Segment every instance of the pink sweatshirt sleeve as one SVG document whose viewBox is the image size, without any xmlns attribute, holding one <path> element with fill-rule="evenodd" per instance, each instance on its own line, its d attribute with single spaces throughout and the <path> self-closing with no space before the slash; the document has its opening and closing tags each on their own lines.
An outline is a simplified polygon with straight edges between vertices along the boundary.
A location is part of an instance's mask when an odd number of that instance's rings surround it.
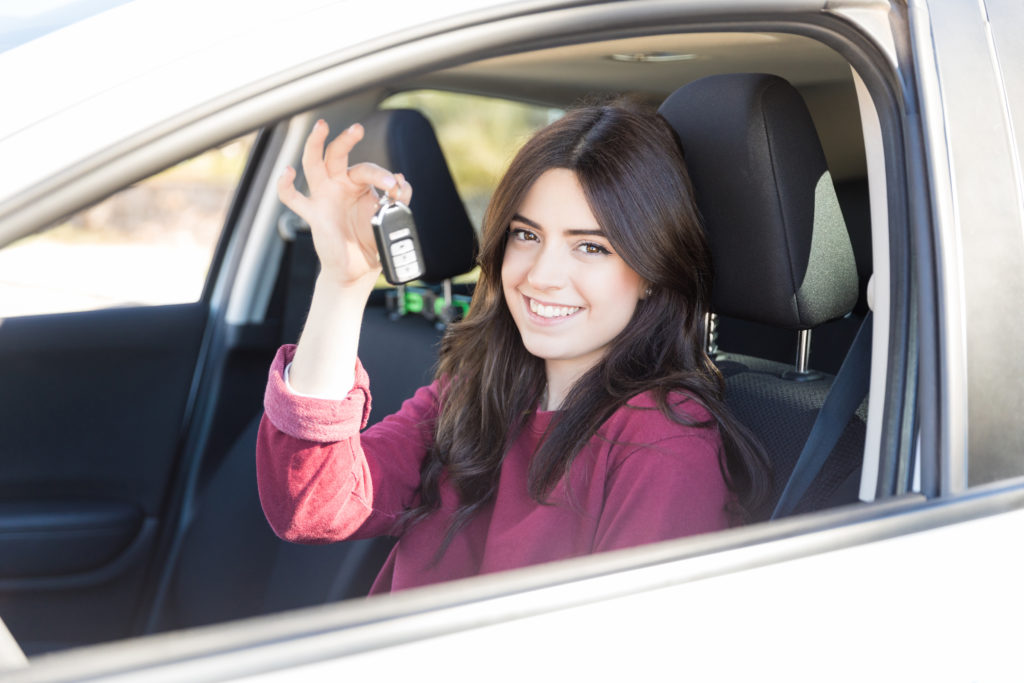
<svg viewBox="0 0 1024 683">
<path fill-rule="evenodd" d="M 395 533 L 395 523 L 404 510 L 414 503 L 420 479 L 420 463 L 430 447 L 438 403 L 434 385 L 420 389 L 413 398 L 405 402 L 401 410 L 360 435 L 367 422 L 370 408 L 369 380 L 362 366 L 357 364 L 355 386 L 342 401 L 299 396 L 288 391 L 282 373 L 294 354 L 294 345 L 281 347 L 270 369 L 256 451 L 258 488 L 264 512 L 275 534 L 288 541 L 308 543 L 323 543 Z"/>
<path fill-rule="evenodd" d="M 727 505 L 731 495 L 726 486 L 718 462 L 719 441 L 715 432 L 695 429 L 690 432 L 667 438 L 637 448 L 621 459 L 606 483 L 606 497 L 595 540 L 595 551 L 605 551 L 672 539 L 726 528 L 731 524 Z"/>
</svg>

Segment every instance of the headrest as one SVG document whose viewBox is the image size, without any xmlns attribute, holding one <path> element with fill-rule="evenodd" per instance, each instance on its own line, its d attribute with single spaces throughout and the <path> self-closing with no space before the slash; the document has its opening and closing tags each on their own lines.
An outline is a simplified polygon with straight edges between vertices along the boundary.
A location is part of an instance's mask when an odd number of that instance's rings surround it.
<svg viewBox="0 0 1024 683">
<path fill-rule="evenodd" d="M 476 248 L 476 235 L 450 174 L 448 167 L 429 121 L 416 110 L 379 110 L 361 122 L 365 129 L 365 137 L 355 148 L 350 156 L 350 163 L 372 162 L 392 171 L 403 173 L 414 189 L 410 205 L 419 234 L 425 265 L 424 281 L 436 282 L 468 272 L 475 266 Z"/>
<path fill-rule="evenodd" d="M 710 242 L 715 271 L 713 310 L 720 314 L 789 329 L 808 329 L 850 313 L 858 298 L 858 280 L 853 251 L 821 146 L 809 113 L 799 93 L 786 80 L 767 74 L 728 74 L 703 78 L 677 90 L 658 109 L 678 133 Z"/>
</svg>

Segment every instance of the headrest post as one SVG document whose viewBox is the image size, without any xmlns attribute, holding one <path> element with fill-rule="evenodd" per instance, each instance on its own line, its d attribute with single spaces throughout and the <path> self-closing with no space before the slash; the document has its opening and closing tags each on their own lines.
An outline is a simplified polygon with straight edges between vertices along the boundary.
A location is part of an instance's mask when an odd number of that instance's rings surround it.
<svg viewBox="0 0 1024 683">
<path fill-rule="evenodd" d="M 717 339 L 718 335 L 717 324 L 718 326 L 718 315 L 709 311 L 705 315 L 705 330 L 706 354 L 711 358 L 715 358 L 718 353 Z"/>
<path fill-rule="evenodd" d="M 806 374 L 808 372 L 810 355 L 810 351 L 811 329 L 805 329 L 798 332 L 798 341 L 796 363 L 796 373 Z"/>
<path fill-rule="evenodd" d="M 783 378 L 792 381 L 802 382 L 816 380 L 822 377 L 821 373 L 810 370 L 809 365 L 811 346 L 811 329 L 802 329 L 798 331 L 797 350 L 795 368 L 783 374 Z"/>
<path fill-rule="evenodd" d="M 406 312 L 406 286 L 403 284 L 399 284 L 395 290 L 395 308 L 389 312 L 389 318 L 393 321 L 400 319 Z"/>
<path fill-rule="evenodd" d="M 442 280 L 442 289 L 443 305 L 441 309 L 439 317 L 435 325 L 439 330 L 443 330 L 458 317 L 458 310 L 455 308 L 452 291 L 452 282 L 451 278 L 446 278 Z"/>
</svg>

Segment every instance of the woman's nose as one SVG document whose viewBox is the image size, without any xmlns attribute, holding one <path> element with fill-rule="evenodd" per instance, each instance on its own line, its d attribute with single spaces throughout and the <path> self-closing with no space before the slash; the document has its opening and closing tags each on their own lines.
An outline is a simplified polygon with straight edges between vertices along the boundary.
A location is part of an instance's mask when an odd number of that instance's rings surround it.
<svg viewBox="0 0 1024 683">
<path fill-rule="evenodd" d="M 567 277 L 567 265 L 563 256 L 556 245 L 545 245 L 539 252 L 527 275 L 530 285 L 539 290 L 545 290 L 558 288 L 564 285 Z"/>
</svg>

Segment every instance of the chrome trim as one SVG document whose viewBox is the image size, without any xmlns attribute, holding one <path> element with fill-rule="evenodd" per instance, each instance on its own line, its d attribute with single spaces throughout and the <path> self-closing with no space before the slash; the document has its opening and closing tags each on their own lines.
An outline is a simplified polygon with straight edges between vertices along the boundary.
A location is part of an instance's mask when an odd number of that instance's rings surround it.
<svg viewBox="0 0 1024 683">
<path fill-rule="evenodd" d="M 887 191 L 885 151 L 880 120 L 877 111 L 865 84 L 855 69 L 851 68 L 860 110 L 867 163 L 870 219 L 872 228 L 872 263 L 885 265 L 874 270 L 868 284 L 868 299 L 874 318 L 872 331 L 871 368 L 869 396 L 885 397 L 888 374 L 891 282 L 889 269 L 890 259 L 889 239 L 890 219 Z M 884 412 L 884 400 L 869 400 L 859 498 L 866 503 L 875 500 L 880 468 L 881 437 Z"/>
<path fill-rule="evenodd" d="M 809 364 L 811 348 L 811 329 L 798 330 L 797 347 L 795 369 L 798 374 L 807 374 L 809 369 Z"/>
<path fill-rule="evenodd" d="M 968 421 L 965 285 L 960 255 L 962 251 L 961 232 L 957 216 L 954 181 L 951 169 L 949 142 L 946 133 L 946 120 L 928 9 L 925 0 L 912 0 L 908 3 L 909 25 L 915 60 L 916 81 L 921 110 L 921 126 L 928 159 L 934 230 L 937 247 L 935 268 L 937 283 L 943 303 L 938 315 L 940 330 L 940 382 L 942 419 L 938 427 L 942 433 L 939 440 L 940 494 L 947 495 L 963 491 L 967 486 Z"/>
</svg>

